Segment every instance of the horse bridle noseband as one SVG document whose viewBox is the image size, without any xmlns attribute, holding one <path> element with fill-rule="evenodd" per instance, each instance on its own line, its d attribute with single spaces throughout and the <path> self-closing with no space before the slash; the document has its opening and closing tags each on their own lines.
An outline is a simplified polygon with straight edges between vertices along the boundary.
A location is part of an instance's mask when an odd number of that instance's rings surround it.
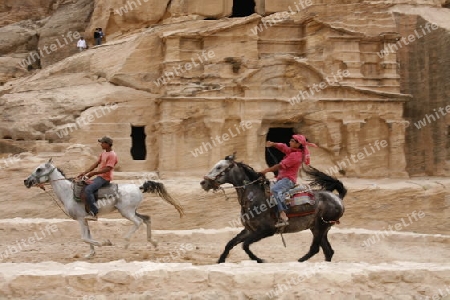
<svg viewBox="0 0 450 300">
<path fill-rule="evenodd" d="M 48 173 L 40 175 L 41 176 L 32 175 L 35 177 L 37 181 L 41 181 L 39 179 L 42 177 L 47 176 L 48 178 L 47 182 L 50 178 L 48 176 L 52 173 L 53 173 L 56 168 L 57 167 L 53 167 Z M 40 182 L 36 183 L 38 184 L 42 183 Z"/>
<path fill-rule="evenodd" d="M 220 185 L 216 180 L 221 176 L 227 172 L 236 165 L 234 161 L 232 163 L 219 173 L 212 179 L 206 176 L 205 175 L 205 179 L 209 181 L 213 186 L 213 189 L 216 190 L 220 187 Z"/>
</svg>

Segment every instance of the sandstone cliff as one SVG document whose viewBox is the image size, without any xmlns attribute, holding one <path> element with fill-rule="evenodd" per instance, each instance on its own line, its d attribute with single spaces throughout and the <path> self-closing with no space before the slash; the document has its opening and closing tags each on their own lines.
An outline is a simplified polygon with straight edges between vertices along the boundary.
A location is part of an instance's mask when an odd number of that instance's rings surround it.
<svg viewBox="0 0 450 300">
<path fill-rule="evenodd" d="M 413 125 L 437 109 L 448 106 L 448 76 L 449 11 L 433 1 L 387 3 L 382 1 L 331 4 L 308 1 L 256 1 L 254 6 L 228 0 L 214 1 L 205 6 L 201 1 L 78 1 L 47 2 L 43 7 L 18 13 L 14 8 L 3 9 L 0 50 L 2 63 L 0 78 L 2 83 L 0 137 L 16 141 L 15 145 L 39 151 L 54 151 L 57 144 L 78 143 L 95 146 L 97 136 L 108 134 L 114 137 L 124 170 L 157 170 L 166 174 L 202 173 L 221 157 L 237 150 L 241 158 L 256 168 L 271 162 L 263 146 L 267 138 L 283 141 L 292 132 L 304 133 L 321 147 L 313 150 L 313 164 L 337 175 L 372 177 L 404 177 L 410 175 L 448 175 L 448 116 L 432 122 L 421 129 Z M 414 30 L 422 30 L 427 23 L 434 24 L 433 30 L 400 49 L 391 50 Z M 106 34 L 104 45 L 93 47 L 92 31 L 101 26 Z M 91 48 L 79 54 L 75 46 L 77 34 L 86 36 Z M 24 62 L 40 50 L 39 60 Z M 32 140 L 40 141 L 39 145 L 29 146 Z"/>
</svg>

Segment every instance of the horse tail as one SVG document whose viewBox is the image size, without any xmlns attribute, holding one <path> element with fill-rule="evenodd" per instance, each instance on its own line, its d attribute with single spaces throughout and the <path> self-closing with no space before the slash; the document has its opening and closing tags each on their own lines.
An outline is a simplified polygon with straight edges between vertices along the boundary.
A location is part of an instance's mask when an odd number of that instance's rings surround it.
<svg viewBox="0 0 450 300">
<path fill-rule="evenodd" d="M 309 165 L 308 166 L 304 166 L 303 170 L 304 170 L 306 174 L 313 178 L 313 179 L 310 183 L 311 186 L 318 186 L 325 190 L 331 192 L 337 190 L 341 199 L 345 197 L 347 190 L 341 181 L 334 177 L 326 174 L 313 167 Z"/>
<path fill-rule="evenodd" d="M 145 193 L 148 192 L 157 194 L 160 197 L 167 202 L 175 207 L 179 213 L 181 218 L 184 214 L 185 214 L 183 208 L 179 202 L 171 197 L 169 193 L 167 191 L 163 183 L 161 183 L 153 181 L 146 181 L 140 188 L 144 194 Z"/>
</svg>

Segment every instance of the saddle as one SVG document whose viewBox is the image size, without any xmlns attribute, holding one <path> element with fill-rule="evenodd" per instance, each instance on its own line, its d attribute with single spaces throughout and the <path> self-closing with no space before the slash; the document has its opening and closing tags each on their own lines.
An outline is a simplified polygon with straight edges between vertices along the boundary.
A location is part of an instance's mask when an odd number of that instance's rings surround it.
<svg viewBox="0 0 450 300">
<path fill-rule="evenodd" d="M 310 187 L 306 185 L 298 185 L 285 193 L 285 203 L 288 208 L 286 214 L 288 218 L 306 216 L 314 213 L 316 206 L 316 201 L 314 195 L 311 191 Z M 275 206 L 276 205 L 276 201 L 273 197 L 269 197 Z"/>
<path fill-rule="evenodd" d="M 109 202 L 107 201 L 114 201 L 119 197 L 118 188 L 118 184 L 113 183 L 109 183 L 109 184 L 97 190 L 94 194 L 95 198 L 95 202 L 101 202 L 103 206 Z M 89 206 L 86 198 L 85 189 L 88 184 L 84 181 L 74 182 L 73 189 L 73 193 L 75 201 L 78 202 L 84 203 L 86 208 L 86 212 L 89 212 Z"/>
</svg>

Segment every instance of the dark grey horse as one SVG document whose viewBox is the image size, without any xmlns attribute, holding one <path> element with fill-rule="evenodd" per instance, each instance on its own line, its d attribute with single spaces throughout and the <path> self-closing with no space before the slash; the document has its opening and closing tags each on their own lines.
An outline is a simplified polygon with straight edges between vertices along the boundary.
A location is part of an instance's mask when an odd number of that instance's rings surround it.
<svg viewBox="0 0 450 300">
<path fill-rule="evenodd" d="M 291 233 L 309 229 L 313 232 L 313 240 L 308 253 L 297 261 L 302 262 L 307 260 L 319 252 L 321 246 L 327 261 L 331 261 L 334 251 L 329 243 L 327 235 L 330 228 L 342 217 L 344 210 L 343 199 L 347 191 L 341 181 L 309 166 L 305 166 L 304 170 L 312 179 L 310 185 L 320 187 L 320 190 L 312 190 L 315 201 L 313 213 L 299 217 L 290 217 L 288 226 L 281 228 L 276 228 L 277 216 L 276 207 L 268 200 L 269 182 L 266 178 L 246 164 L 235 161 L 235 156 L 231 155 L 219 161 L 200 183 L 205 191 L 218 189 L 223 184 L 228 183 L 234 186 L 238 195 L 238 200 L 241 207 L 241 222 L 245 228 L 231 240 L 227 244 L 224 251 L 219 258 L 218 263 L 224 262 L 232 248 L 242 242 L 244 250 L 253 261 L 264 262 L 248 249 L 252 243 L 257 242 L 264 238 L 272 236 L 276 233 Z M 336 189 L 339 195 L 332 193 Z"/>
</svg>

